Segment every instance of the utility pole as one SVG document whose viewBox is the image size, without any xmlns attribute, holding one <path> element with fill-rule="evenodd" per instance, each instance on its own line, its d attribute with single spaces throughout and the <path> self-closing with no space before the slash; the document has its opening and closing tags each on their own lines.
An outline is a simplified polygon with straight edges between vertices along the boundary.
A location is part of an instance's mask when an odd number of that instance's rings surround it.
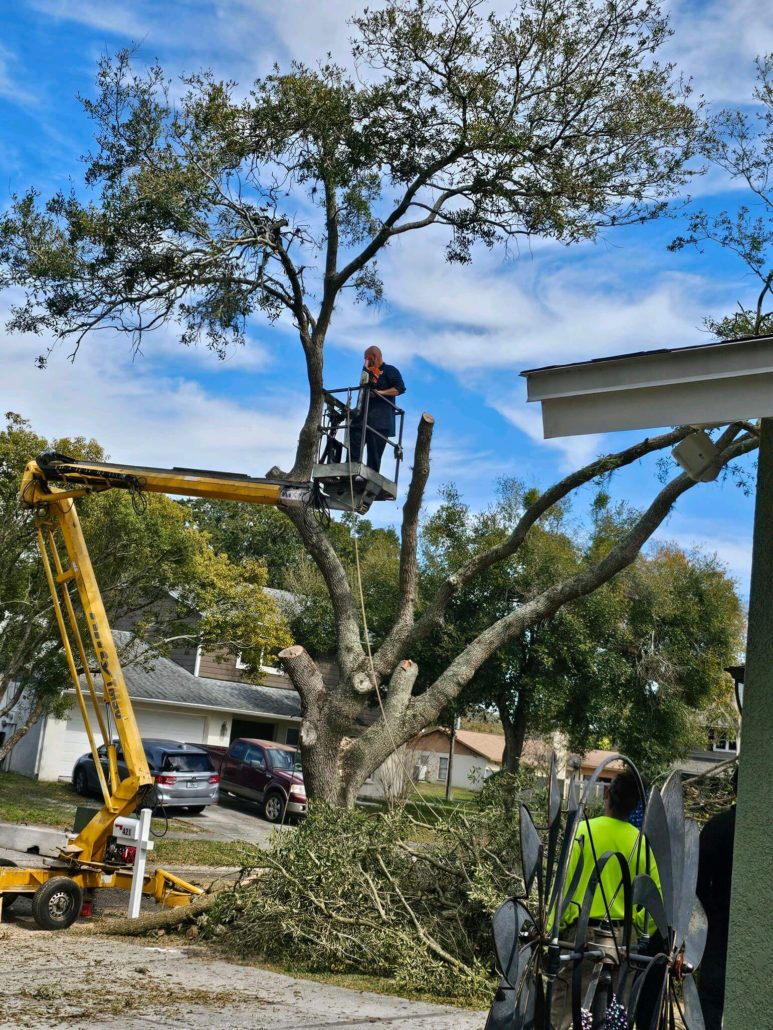
<svg viewBox="0 0 773 1030">
<path fill-rule="evenodd" d="M 461 725 L 460 717 L 456 716 L 454 719 L 451 730 L 448 767 L 445 795 L 446 801 L 453 800 L 452 783 L 453 765 L 455 746 L 456 734 Z"/>
</svg>

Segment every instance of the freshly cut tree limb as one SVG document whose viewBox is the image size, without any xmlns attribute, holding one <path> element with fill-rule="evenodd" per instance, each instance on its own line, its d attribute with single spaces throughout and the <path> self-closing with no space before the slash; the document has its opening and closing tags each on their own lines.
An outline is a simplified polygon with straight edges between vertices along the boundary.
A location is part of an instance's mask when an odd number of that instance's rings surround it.
<svg viewBox="0 0 773 1030">
<path fill-rule="evenodd" d="M 189 924 L 195 923 L 199 916 L 214 906 L 219 892 L 233 885 L 225 880 L 212 885 L 209 892 L 199 897 L 188 905 L 163 909 L 143 915 L 136 919 L 123 918 L 96 924 L 94 932 L 104 935 L 141 936 L 158 929 L 170 930 Z"/>
</svg>

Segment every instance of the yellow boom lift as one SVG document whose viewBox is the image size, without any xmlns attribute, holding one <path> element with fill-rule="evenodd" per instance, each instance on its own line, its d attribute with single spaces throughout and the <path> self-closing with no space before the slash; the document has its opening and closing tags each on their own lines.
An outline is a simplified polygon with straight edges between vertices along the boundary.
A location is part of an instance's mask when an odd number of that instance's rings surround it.
<svg viewBox="0 0 773 1030">
<path fill-rule="evenodd" d="M 131 889 L 132 871 L 114 834 L 115 821 L 140 809 L 153 784 L 133 709 L 74 502 L 87 495 L 117 488 L 139 495 L 145 491 L 284 507 L 332 508 L 365 511 L 373 500 L 395 496 L 400 450 L 399 441 L 394 447 L 396 468 L 393 482 L 355 461 L 340 469 L 321 459 L 309 484 L 291 484 L 235 474 L 181 468 L 165 469 L 80 461 L 49 451 L 27 464 L 21 484 L 20 502 L 34 511 L 37 538 L 77 703 L 82 715 L 103 796 L 103 806 L 44 866 L 20 868 L 0 862 L 0 895 L 7 906 L 20 894 L 32 898 L 33 917 L 43 929 L 66 929 L 80 914 L 85 892 L 106 888 Z M 159 868 L 144 877 L 143 892 L 165 906 L 186 905 L 203 890 Z M 129 773 L 120 780 L 111 720 Z M 96 751 L 101 742 L 106 747 L 108 771 L 106 777 Z M 321 443 L 324 447 L 332 432 L 321 427 Z M 100 691 L 92 670 L 98 668 L 102 682 Z M 86 639 L 79 626 L 86 623 Z"/>
</svg>

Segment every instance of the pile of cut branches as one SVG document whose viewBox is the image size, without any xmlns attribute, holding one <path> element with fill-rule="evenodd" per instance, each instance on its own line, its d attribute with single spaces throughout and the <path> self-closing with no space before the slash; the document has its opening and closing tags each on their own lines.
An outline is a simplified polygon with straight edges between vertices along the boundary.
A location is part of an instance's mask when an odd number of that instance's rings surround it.
<svg viewBox="0 0 773 1030">
<path fill-rule="evenodd" d="M 501 783 L 473 805 L 462 806 L 431 825 L 420 823 L 404 811 L 378 814 L 313 805 L 307 820 L 294 833 L 278 835 L 269 851 L 258 854 L 256 869 L 245 872 L 234 889 L 223 892 L 199 922 L 200 933 L 241 957 L 273 961 L 313 972 L 352 972 L 383 976 L 412 991 L 484 1002 L 490 1000 L 492 980 L 491 914 L 504 897 L 523 890 L 518 868 L 517 805 L 504 807 L 501 794 L 513 785 Z"/>
</svg>

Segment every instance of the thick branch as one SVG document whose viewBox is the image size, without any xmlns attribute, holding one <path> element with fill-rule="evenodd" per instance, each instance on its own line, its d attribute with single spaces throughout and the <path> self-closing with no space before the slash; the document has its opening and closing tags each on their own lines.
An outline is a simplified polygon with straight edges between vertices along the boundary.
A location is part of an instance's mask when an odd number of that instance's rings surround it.
<svg viewBox="0 0 773 1030">
<path fill-rule="evenodd" d="M 447 604 L 464 586 L 493 565 L 513 555 L 524 541 L 530 529 L 548 510 L 579 487 L 598 477 L 627 466 L 647 455 L 675 444 L 694 431 L 691 427 L 680 427 L 665 434 L 640 441 L 634 445 L 614 454 L 603 456 L 569 475 L 551 487 L 526 509 L 508 538 L 501 543 L 473 557 L 446 579 L 413 629 L 403 640 L 403 648 L 410 648 L 415 642 L 426 637 L 441 621 Z"/>
<path fill-rule="evenodd" d="M 419 517 L 425 489 L 430 470 L 430 452 L 434 418 L 425 412 L 419 422 L 412 475 L 408 492 L 403 508 L 401 540 L 399 599 L 397 616 L 390 634 L 374 657 L 374 665 L 378 674 L 385 675 L 393 666 L 399 655 L 402 641 L 413 623 L 415 611 L 418 569 L 417 554 Z"/>
<path fill-rule="evenodd" d="M 337 650 L 342 676 L 346 677 L 354 666 L 361 661 L 364 655 L 360 638 L 360 631 L 357 608 L 344 567 L 330 541 L 318 525 L 302 509 L 290 509 L 286 513 L 297 529 L 308 552 L 323 575 L 334 611 L 337 639 Z"/>
</svg>

